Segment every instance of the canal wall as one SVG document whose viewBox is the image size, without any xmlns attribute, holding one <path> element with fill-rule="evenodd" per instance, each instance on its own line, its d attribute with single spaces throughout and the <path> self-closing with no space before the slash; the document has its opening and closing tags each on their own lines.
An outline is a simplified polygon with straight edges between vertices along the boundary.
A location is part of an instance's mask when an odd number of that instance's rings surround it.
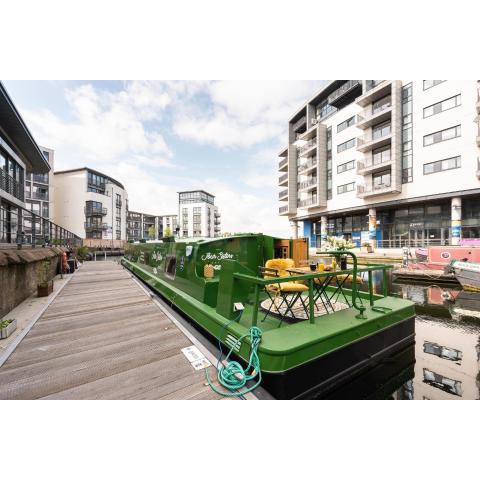
<svg viewBox="0 0 480 480">
<path fill-rule="evenodd" d="M 12 249 L 0 250 L 0 319 L 4 316 L 16 306 L 35 292 L 36 292 L 38 280 L 38 268 L 42 261 L 49 259 L 51 263 L 48 276 L 49 280 L 55 277 L 59 269 L 62 254 L 65 250 L 59 247 L 40 248 L 20 249 L 22 250 Z"/>
</svg>

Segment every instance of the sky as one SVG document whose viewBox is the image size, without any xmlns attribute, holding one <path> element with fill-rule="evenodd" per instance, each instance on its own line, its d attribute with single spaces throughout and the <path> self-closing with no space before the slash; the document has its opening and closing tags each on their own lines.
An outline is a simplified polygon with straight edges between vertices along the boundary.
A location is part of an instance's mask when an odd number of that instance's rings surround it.
<svg viewBox="0 0 480 480">
<path fill-rule="evenodd" d="M 4 81 L 5 86 L 38 144 L 55 150 L 55 171 L 88 166 L 122 182 L 128 191 L 129 209 L 159 215 L 177 213 L 177 191 L 203 189 L 216 196 L 215 202 L 222 216 L 222 232 L 256 232 L 289 237 L 291 233 L 287 218 L 278 216 L 278 153 L 287 146 L 287 122 L 291 115 L 326 82 L 320 81 Z"/>
</svg>

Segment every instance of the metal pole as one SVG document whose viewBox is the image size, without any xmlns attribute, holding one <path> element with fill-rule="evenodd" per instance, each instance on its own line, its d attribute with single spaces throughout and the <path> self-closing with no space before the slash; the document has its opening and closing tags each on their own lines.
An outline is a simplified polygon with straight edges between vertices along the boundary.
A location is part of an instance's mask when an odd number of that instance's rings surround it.
<svg viewBox="0 0 480 480">
<path fill-rule="evenodd" d="M 373 306 L 374 304 L 373 293 L 373 272 L 370 270 L 368 270 L 368 280 L 369 298 L 370 306 Z M 352 281 L 356 282 L 356 279 L 352 279 Z"/>
</svg>

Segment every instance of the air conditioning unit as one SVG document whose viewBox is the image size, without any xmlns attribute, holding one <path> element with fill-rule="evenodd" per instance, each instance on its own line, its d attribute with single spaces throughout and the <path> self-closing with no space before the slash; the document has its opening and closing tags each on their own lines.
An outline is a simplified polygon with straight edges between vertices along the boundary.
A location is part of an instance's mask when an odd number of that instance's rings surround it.
<svg viewBox="0 0 480 480">
<path fill-rule="evenodd" d="M 313 119 L 311 119 L 311 123 L 312 125 L 316 125 L 318 122 L 319 121 L 315 118 Z"/>
</svg>

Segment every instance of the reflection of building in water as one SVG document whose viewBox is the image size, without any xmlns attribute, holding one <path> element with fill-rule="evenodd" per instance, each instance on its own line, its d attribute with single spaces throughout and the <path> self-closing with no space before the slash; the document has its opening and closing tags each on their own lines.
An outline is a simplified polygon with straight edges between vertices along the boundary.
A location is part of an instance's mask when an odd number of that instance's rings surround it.
<svg viewBox="0 0 480 480">
<path fill-rule="evenodd" d="M 416 326 L 416 354 L 415 377 L 413 381 L 414 399 L 480 399 L 477 377 L 479 370 L 479 356 L 478 352 L 479 328 L 470 328 L 454 322 L 442 321 L 436 321 L 432 319 L 417 319 Z"/>
</svg>

